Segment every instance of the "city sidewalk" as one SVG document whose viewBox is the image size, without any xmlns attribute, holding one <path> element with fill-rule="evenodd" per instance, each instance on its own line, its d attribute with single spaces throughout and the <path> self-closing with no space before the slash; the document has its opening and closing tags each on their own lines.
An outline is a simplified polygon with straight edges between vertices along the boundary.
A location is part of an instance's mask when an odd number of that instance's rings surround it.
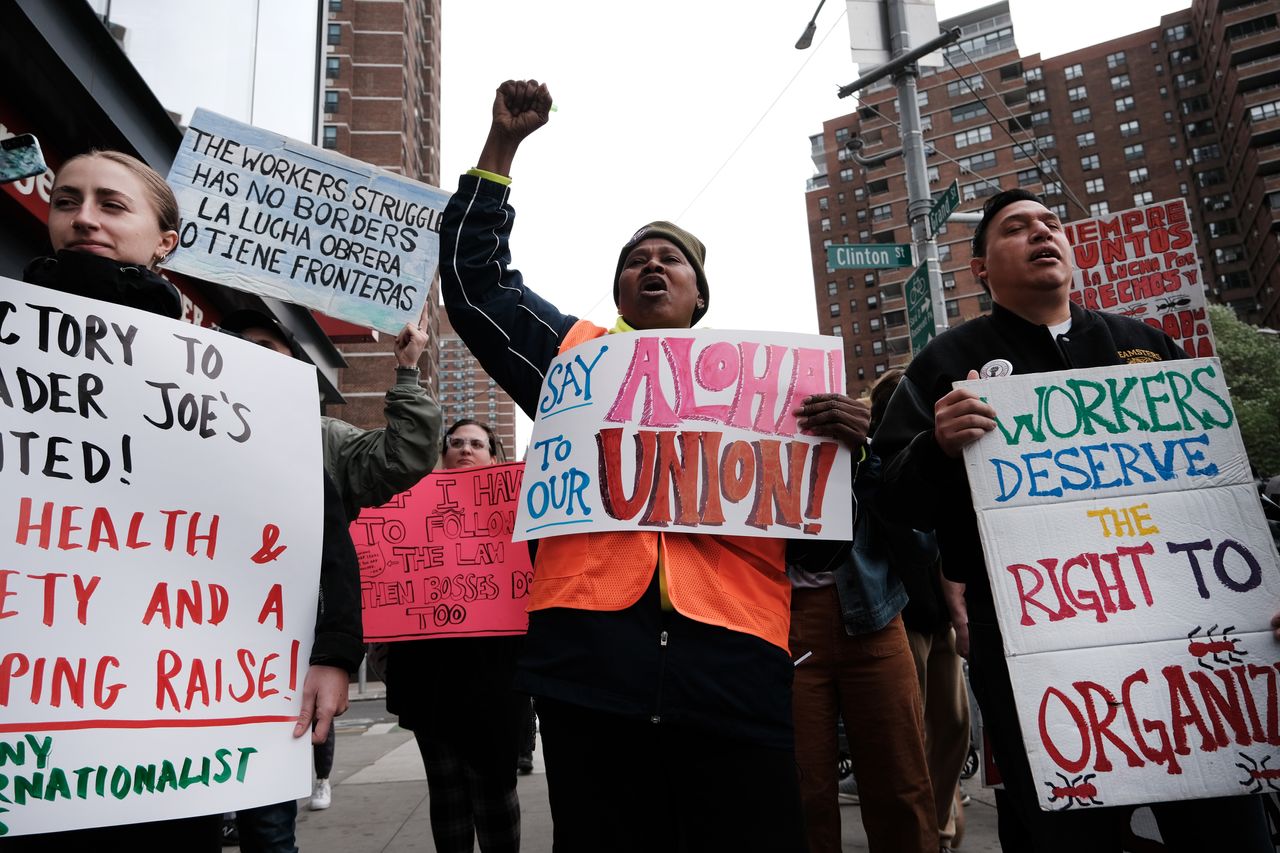
<svg viewBox="0 0 1280 853">
<path fill-rule="evenodd" d="M 425 778 L 413 735 L 390 722 L 376 722 L 361 712 L 363 700 L 383 697 L 382 685 L 371 681 L 361 696 L 353 684 L 351 709 L 340 720 L 333 777 L 333 804 L 329 810 L 313 812 L 301 800 L 297 825 L 298 846 L 303 853 L 433 853 Z M 528 853 L 550 853 L 552 833 L 546 782 L 539 751 L 534 752 L 534 774 L 517 778 L 522 815 L 522 850 Z M 962 786 L 974 799 L 966 809 L 967 827 L 961 853 L 986 853 L 999 850 L 993 795 L 971 779 Z M 867 851 L 858 805 L 842 803 L 843 851 Z M 735 784 L 734 779 L 725 779 L 725 785 Z"/>
</svg>

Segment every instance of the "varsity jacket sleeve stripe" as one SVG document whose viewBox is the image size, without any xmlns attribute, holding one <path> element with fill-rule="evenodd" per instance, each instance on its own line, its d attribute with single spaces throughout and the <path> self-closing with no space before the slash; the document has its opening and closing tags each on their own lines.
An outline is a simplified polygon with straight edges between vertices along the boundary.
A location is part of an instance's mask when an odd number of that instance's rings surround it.
<svg viewBox="0 0 1280 853">
<path fill-rule="evenodd" d="M 559 342 L 578 319 L 563 313 L 525 286 L 520 272 L 510 266 L 509 240 L 515 212 L 507 202 L 508 187 L 473 175 L 464 175 L 443 214 L 441 230 L 441 276 L 443 300 L 452 325 L 482 366 L 530 417 L 534 416 L 537 399 L 547 366 L 558 353 Z"/>
</svg>

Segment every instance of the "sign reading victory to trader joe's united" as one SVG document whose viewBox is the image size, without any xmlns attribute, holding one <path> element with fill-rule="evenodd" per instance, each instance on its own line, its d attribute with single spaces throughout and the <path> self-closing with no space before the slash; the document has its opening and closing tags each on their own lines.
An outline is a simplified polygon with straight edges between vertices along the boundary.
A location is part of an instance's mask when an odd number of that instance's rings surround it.
<svg viewBox="0 0 1280 853">
<path fill-rule="evenodd" d="M 303 796 L 310 789 L 310 738 L 293 738 L 315 627 L 321 535 L 321 460 L 315 380 L 311 367 L 238 339 L 136 310 L 0 279 L 0 837 L 222 812 Z"/>
<path fill-rule="evenodd" d="M 1279 790 L 1280 714 L 1276 703 L 1280 645 L 1272 637 L 1268 622 L 1280 606 L 1280 563 L 1261 509 L 1218 359 L 1199 359 L 960 382 L 987 400 L 997 412 L 997 427 L 964 453 L 1024 739 L 1043 809 L 1054 810 Z"/>
<path fill-rule="evenodd" d="M 165 265 L 176 271 L 316 309 L 328 315 L 394 334 L 420 317 L 438 263 L 440 218 L 449 193 L 332 152 L 256 128 L 202 109 L 196 111 L 168 177 L 178 199 L 182 218 L 178 250 Z"/>
<path fill-rule="evenodd" d="M 850 451 L 837 441 L 800 433 L 794 413 L 807 395 L 845 391 L 840 339 L 783 333 L 658 330 L 605 336 L 572 348 L 552 362 L 542 387 L 522 486 L 516 540 L 574 533 L 641 529 L 752 536 L 849 539 L 852 535 Z"/>
</svg>

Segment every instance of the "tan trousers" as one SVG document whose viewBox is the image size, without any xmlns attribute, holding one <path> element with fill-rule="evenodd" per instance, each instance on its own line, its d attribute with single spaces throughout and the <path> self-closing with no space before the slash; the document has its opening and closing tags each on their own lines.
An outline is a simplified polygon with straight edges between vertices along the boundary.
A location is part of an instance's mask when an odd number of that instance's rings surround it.
<svg viewBox="0 0 1280 853">
<path fill-rule="evenodd" d="M 957 797 L 959 778 L 969 747 L 969 708 L 967 691 L 964 682 L 961 659 L 955 651 L 954 630 L 949 626 L 929 635 L 907 629 L 908 639 L 915 662 L 924 709 L 925 747 L 942 846 L 957 846 L 963 833 L 964 814 Z"/>
</svg>

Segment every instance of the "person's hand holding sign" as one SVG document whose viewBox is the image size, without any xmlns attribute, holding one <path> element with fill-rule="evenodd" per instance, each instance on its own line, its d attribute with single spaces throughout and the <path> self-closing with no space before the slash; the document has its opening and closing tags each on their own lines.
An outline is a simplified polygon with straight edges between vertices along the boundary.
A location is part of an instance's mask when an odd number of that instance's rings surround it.
<svg viewBox="0 0 1280 853">
<path fill-rule="evenodd" d="M 420 357 L 428 342 L 428 336 L 419 326 L 412 324 L 407 324 L 396 338 L 394 349 L 398 367 L 406 368 L 416 368 Z"/>
<path fill-rule="evenodd" d="M 534 80 L 520 81 L 508 80 L 498 87 L 492 110 L 492 123 L 476 168 L 508 177 L 516 151 L 526 137 L 547 123 L 553 100 L 546 85 Z"/>
<path fill-rule="evenodd" d="M 292 734 L 294 738 L 300 737 L 312 728 L 313 720 L 312 744 L 324 743 L 335 717 L 344 714 L 348 708 L 349 678 L 347 672 L 341 668 L 323 665 L 313 665 L 308 668 L 304 681 L 302 709 Z"/>
<path fill-rule="evenodd" d="M 844 394 L 819 394 L 806 397 L 801 408 L 796 411 L 798 425 L 807 434 L 829 437 L 841 441 L 852 451 L 856 451 L 866 443 L 870 420 L 870 408 L 864 400 L 856 400 Z"/>
<path fill-rule="evenodd" d="M 937 401 L 935 407 L 935 440 L 946 455 L 952 458 L 960 458 L 965 447 L 995 428 L 995 410 L 968 389 L 954 389 Z M 970 370 L 966 378 L 971 380 L 980 378 L 977 370 Z"/>
</svg>

